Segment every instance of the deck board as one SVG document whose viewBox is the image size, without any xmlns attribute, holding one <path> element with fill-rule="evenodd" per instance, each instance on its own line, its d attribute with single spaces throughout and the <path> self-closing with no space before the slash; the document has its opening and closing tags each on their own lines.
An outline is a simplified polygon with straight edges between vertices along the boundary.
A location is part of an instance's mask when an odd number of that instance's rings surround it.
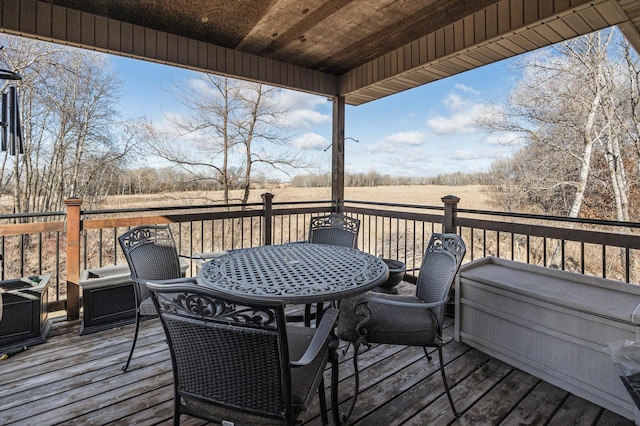
<svg viewBox="0 0 640 426">
<path fill-rule="evenodd" d="M 171 364 L 162 328 L 157 318 L 142 323 L 137 347 L 128 372 L 121 371 L 127 356 L 133 332 L 133 324 L 80 336 L 80 324 L 56 323 L 47 341 L 0 362 L 0 423 L 4 425 L 104 425 L 109 424 L 172 425 L 173 399 Z M 462 416 L 458 421 L 452 415 L 439 372 L 437 353 L 431 349 L 432 361 L 426 361 L 421 348 L 384 345 L 375 345 L 363 349 L 359 357 L 359 368 L 361 372 L 361 392 L 350 421 L 356 425 L 442 425 L 446 424 L 529 425 L 545 424 L 558 425 L 632 425 L 633 422 L 577 397 L 452 339 L 452 319 L 448 319 L 445 336 L 449 341 L 444 349 L 447 375 L 456 405 Z M 352 357 L 354 349 L 350 348 L 344 353 L 340 349 L 340 411 L 346 411 L 354 388 Z M 318 401 L 315 397 L 306 420 L 308 425 L 320 425 Z M 181 424 L 195 426 L 208 423 L 182 415 Z M 325 383 L 328 387 L 330 374 L 327 370 Z"/>
</svg>

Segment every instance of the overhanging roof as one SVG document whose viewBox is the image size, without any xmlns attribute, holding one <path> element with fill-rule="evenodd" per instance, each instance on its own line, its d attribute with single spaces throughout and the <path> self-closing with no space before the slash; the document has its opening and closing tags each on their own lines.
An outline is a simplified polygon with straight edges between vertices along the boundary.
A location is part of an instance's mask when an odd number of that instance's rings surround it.
<svg viewBox="0 0 640 426">
<path fill-rule="evenodd" d="M 263 82 L 274 85 L 329 96 L 344 96 L 347 104 L 357 105 L 564 40 L 617 24 L 636 49 L 640 51 L 640 0 L 308 0 L 303 2 L 296 0 L 0 0 L 0 31 L 214 73 Z"/>
</svg>

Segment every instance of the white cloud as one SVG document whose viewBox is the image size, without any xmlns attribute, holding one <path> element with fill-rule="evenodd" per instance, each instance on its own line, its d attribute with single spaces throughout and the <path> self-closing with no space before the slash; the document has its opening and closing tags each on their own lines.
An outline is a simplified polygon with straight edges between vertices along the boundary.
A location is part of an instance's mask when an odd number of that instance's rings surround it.
<svg viewBox="0 0 640 426">
<path fill-rule="evenodd" d="M 481 103 L 474 103 L 469 99 L 469 95 L 479 95 L 480 93 L 471 87 L 461 83 L 456 83 L 453 90 L 442 99 L 442 102 L 449 111 L 450 115 L 440 115 L 427 119 L 427 124 L 432 131 L 437 135 L 464 134 L 476 132 L 475 125 L 478 117 L 485 113 L 486 106 Z"/>
<path fill-rule="evenodd" d="M 463 92 L 470 93 L 475 95 L 479 95 L 481 93 L 471 87 L 461 83 L 456 83 L 454 87 L 456 87 L 454 88 Z"/>
<path fill-rule="evenodd" d="M 471 151 L 459 150 L 452 153 L 450 157 L 451 159 L 459 161 L 464 161 L 482 159 L 486 158 L 486 153 L 478 151 Z"/>
<path fill-rule="evenodd" d="M 378 152 L 397 152 L 402 150 L 407 146 L 417 146 L 422 144 L 425 139 L 425 135 L 418 131 L 407 131 L 405 132 L 400 132 L 386 136 L 376 144 L 371 147 L 371 151 Z"/>
<path fill-rule="evenodd" d="M 329 107 L 329 102 L 325 97 L 299 92 L 287 90 L 281 90 L 275 100 L 279 104 L 288 109 L 288 113 L 282 125 L 292 128 L 302 128 L 307 129 L 313 126 L 331 122 L 331 116 L 318 111 L 317 108 Z"/>
<path fill-rule="evenodd" d="M 321 113 L 310 109 L 291 109 L 287 114 L 284 125 L 291 128 L 303 128 L 307 129 L 315 125 L 330 122 L 331 118 L 327 115 Z"/>
<path fill-rule="evenodd" d="M 458 94 L 451 93 L 445 97 L 442 101 L 447 108 L 452 111 L 458 111 L 467 106 L 470 103 L 467 101 L 462 99 Z"/>
<path fill-rule="evenodd" d="M 290 90 L 284 90 L 284 89 L 279 92 L 276 101 L 288 107 L 294 107 L 308 109 L 314 109 L 319 106 L 328 104 L 328 101 L 326 97 Z"/>
<path fill-rule="evenodd" d="M 408 145 L 418 145 L 422 143 L 425 139 L 425 135 L 418 131 L 409 131 L 405 132 L 400 132 L 387 136 L 382 139 L 381 143 L 388 143 Z"/>
<path fill-rule="evenodd" d="M 459 111 L 448 117 L 442 116 L 435 117 L 427 120 L 427 124 L 436 135 L 461 134 L 472 133 L 476 131 L 475 126 L 476 120 L 485 109 L 484 104 L 476 104 Z"/>
<path fill-rule="evenodd" d="M 330 144 L 332 143 L 322 136 L 315 133 L 307 133 L 296 138 L 292 141 L 292 145 L 301 149 L 314 150 L 323 150 L 327 148 Z"/>
</svg>

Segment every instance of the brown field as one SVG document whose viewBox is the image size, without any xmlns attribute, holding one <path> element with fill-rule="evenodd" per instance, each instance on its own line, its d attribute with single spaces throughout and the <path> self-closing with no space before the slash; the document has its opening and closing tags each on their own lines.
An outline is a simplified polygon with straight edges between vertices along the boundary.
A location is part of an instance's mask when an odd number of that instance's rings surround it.
<svg viewBox="0 0 640 426">
<path fill-rule="evenodd" d="M 426 185 L 421 186 L 410 185 L 404 186 L 354 187 L 345 188 L 345 196 L 346 200 L 365 201 L 372 201 L 437 206 L 442 206 L 441 197 L 448 195 L 455 195 L 461 199 L 459 207 L 463 208 L 484 209 L 491 209 L 490 195 L 487 191 L 487 187 L 482 185 L 452 186 Z M 196 205 L 203 205 L 222 202 L 222 191 L 200 192 L 190 192 L 108 197 L 103 207 L 114 208 L 133 208 L 157 206 Z M 250 202 L 261 202 L 261 194 L 268 192 L 274 194 L 274 202 L 331 200 L 331 188 L 300 188 L 275 186 L 261 189 L 253 189 L 251 193 Z M 240 191 L 232 191 L 232 202 L 237 202 L 241 194 Z"/>
</svg>

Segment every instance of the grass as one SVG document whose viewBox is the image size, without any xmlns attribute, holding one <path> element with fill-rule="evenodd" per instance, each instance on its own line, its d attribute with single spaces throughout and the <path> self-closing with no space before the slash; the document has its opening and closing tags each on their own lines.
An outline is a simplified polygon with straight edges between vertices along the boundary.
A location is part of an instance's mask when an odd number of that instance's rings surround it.
<svg viewBox="0 0 640 426">
<path fill-rule="evenodd" d="M 367 201 L 373 201 L 438 206 L 442 205 L 441 198 L 447 195 L 455 195 L 461 199 L 459 208 L 490 209 L 491 204 L 490 195 L 487 191 L 487 187 L 480 185 L 454 186 L 424 185 L 408 185 L 404 186 L 353 187 L 345 188 L 345 196 L 346 200 Z M 197 205 L 205 205 L 211 203 L 222 203 L 223 198 L 222 191 L 191 191 L 141 195 L 111 196 L 105 201 L 104 208 L 138 208 L 158 206 Z M 249 203 L 262 202 L 261 194 L 268 192 L 274 194 L 274 202 L 331 200 L 331 188 L 300 188 L 277 186 L 264 188 L 252 190 Z M 231 191 L 232 202 L 238 202 L 242 191 Z"/>
</svg>

